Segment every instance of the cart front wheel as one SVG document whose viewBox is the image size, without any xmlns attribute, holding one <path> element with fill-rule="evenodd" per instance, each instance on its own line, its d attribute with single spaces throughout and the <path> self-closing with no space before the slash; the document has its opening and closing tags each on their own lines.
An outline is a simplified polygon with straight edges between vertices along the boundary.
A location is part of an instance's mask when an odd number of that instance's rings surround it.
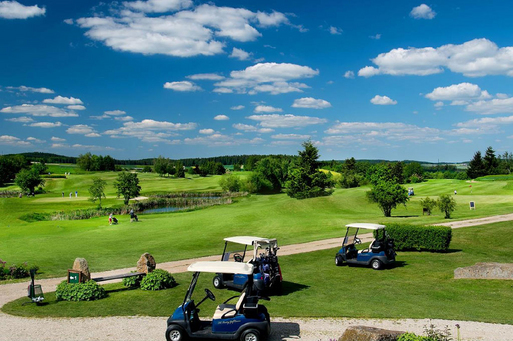
<svg viewBox="0 0 513 341">
<path fill-rule="evenodd" d="M 343 264 L 343 260 L 342 256 L 339 255 L 335 257 L 335 262 L 336 266 L 342 266 Z"/>
<path fill-rule="evenodd" d="M 222 280 L 221 280 L 220 276 L 216 275 L 213 279 L 213 284 L 216 289 L 220 289 L 223 288 Z"/>
<path fill-rule="evenodd" d="M 380 270 L 382 267 L 382 262 L 380 260 L 376 259 L 374 259 L 371 263 L 372 268 L 375 270 Z"/>
<path fill-rule="evenodd" d="M 184 332 L 182 328 L 176 325 L 172 325 L 167 328 L 166 335 L 166 337 L 167 341 L 184 341 L 186 337 Z"/>
<path fill-rule="evenodd" d="M 260 334 L 258 330 L 254 329 L 249 329 L 245 331 L 244 331 L 241 336 L 240 341 L 261 341 Z"/>
</svg>

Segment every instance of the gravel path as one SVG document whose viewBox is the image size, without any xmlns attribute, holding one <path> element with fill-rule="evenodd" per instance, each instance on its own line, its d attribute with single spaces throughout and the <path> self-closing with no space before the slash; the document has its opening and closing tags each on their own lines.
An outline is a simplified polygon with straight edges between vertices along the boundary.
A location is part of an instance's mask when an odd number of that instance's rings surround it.
<svg viewBox="0 0 513 341">
<path fill-rule="evenodd" d="M 166 326 L 166 317 L 138 317 L 78 318 L 27 318 L 11 316 L 0 312 L 0 341 L 53 340 L 107 340 L 111 341 L 124 340 L 163 340 Z M 461 340 L 513 341 L 513 325 L 491 324 L 487 323 L 443 320 L 409 319 L 394 320 L 382 319 L 335 319 L 293 318 L 289 319 L 273 318 L 270 341 L 289 340 L 319 341 L 324 340 L 329 341 L 338 339 L 348 326 L 363 325 L 388 329 L 422 333 L 425 326 L 433 324 L 442 330 L 446 325 L 456 337 L 456 323 L 461 326 Z M 338 247 L 341 243 L 342 238 L 335 238 L 301 244 L 287 245 L 280 248 L 280 255 L 289 255 Z M 27 283 L 0 285 L 0 307 L 10 301 L 26 295 Z M 513 220 L 513 214 L 439 224 L 456 228 Z M 158 267 L 174 273 L 184 272 L 191 263 L 201 260 L 219 260 L 219 255 L 202 258 L 163 263 L 158 264 Z M 48 292 L 55 291 L 56 285 L 66 278 L 53 278 L 36 281 Z M 94 273 L 93 277 L 107 276 L 129 272 L 136 268 L 126 268 L 98 273 Z M 362 243 L 371 242 L 372 236 L 361 236 Z"/>
</svg>

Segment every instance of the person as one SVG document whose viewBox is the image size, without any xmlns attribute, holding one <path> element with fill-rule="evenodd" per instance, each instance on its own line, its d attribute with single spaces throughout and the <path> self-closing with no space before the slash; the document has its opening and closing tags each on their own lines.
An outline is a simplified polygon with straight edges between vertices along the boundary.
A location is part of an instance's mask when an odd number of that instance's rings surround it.
<svg viewBox="0 0 513 341">
<path fill-rule="evenodd" d="M 72 198 L 72 192 L 70 192 L 69 197 Z"/>
<path fill-rule="evenodd" d="M 112 213 L 109 214 L 108 222 L 109 220 L 109 225 L 112 225 L 114 223 L 114 219 L 116 218 L 114 218 Z"/>
<path fill-rule="evenodd" d="M 75 197 L 78 197 L 78 193 L 79 192 L 75 191 Z"/>
<path fill-rule="evenodd" d="M 131 220 L 130 221 L 131 223 L 134 219 L 137 223 L 138 219 L 138 218 L 136 214 L 135 214 L 133 209 L 131 209 L 129 213 L 130 215 Z"/>
<path fill-rule="evenodd" d="M 62 192 L 62 197 L 64 197 L 64 192 Z"/>
<path fill-rule="evenodd" d="M 454 191 L 454 195 L 457 195 L 457 191 L 455 189 Z"/>
</svg>

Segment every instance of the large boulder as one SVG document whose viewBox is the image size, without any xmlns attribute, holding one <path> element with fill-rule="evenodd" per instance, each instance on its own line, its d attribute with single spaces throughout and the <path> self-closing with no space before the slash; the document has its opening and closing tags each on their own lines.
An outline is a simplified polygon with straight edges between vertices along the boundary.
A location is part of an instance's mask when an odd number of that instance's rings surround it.
<svg viewBox="0 0 513 341">
<path fill-rule="evenodd" d="M 342 336 L 337 341 L 396 341 L 399 335 L 404 334 L 404 332 L 400 331 L 395 331 L 377 328 L 364 326 L 349 326 L 346 330 Z"/>
<path fill-rule="evenodd" d="M 156 267 L 156 262 L 154 258 L 151 254 L 148 253 L 144 253 L 140 258 L 137 263 L 137 272 L 146 273 L 146 274 L 152 272 Z"/>
<path fill-rule="evenodd" d="M 83 282 L 87 281 L 91 279 L 91 276 L 87 261 L 86 259 L 82 258 L 76 258 L 73 265 L 73 270 L 78 270 L 82 272 L 82 280 Z"/>
<path fill-rule="evenodd" d="M 513 263 L 476 263 L 475 265 L 468 267 L 458 268 L 454 270 L 454 279 L 500 279 L 513 280 Z"/>
</svg>

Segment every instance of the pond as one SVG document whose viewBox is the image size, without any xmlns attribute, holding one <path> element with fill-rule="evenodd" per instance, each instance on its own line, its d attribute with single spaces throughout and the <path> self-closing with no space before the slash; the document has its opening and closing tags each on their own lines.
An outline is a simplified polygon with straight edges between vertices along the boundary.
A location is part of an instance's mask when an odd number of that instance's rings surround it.
<svg viewBox="0 0 513 341">
<path fill-rule="evenodd" d="M 161 207 L 163 208 L 147 209 L 142 211 L 141 213 L 146 214 L 161 213 L 178 211 L 179 210 L 185 209 L 186 208 L 172 207 Z"/>
</svg>

